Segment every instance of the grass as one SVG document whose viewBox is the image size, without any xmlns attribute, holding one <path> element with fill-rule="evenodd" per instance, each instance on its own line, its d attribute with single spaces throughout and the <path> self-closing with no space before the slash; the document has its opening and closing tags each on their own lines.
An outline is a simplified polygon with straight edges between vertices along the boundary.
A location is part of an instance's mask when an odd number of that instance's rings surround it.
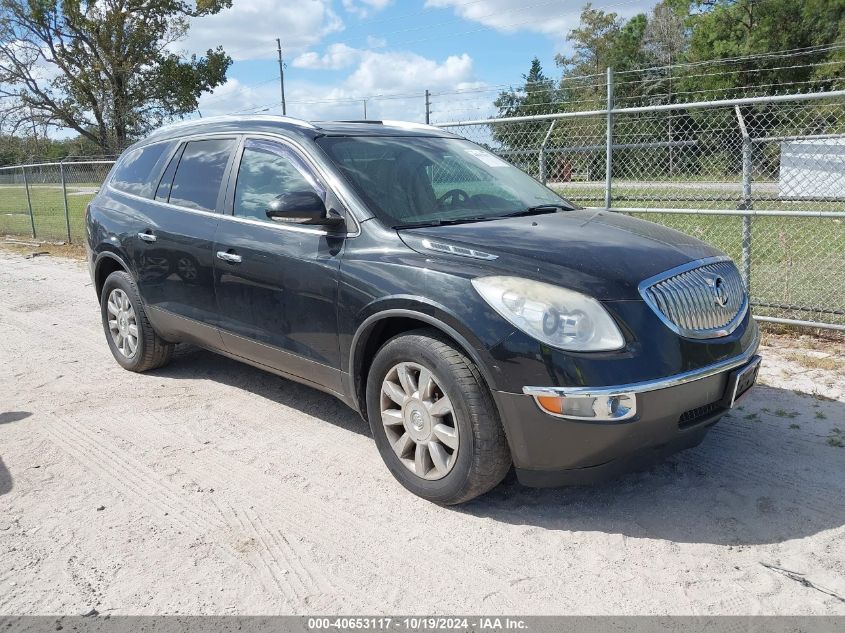
<svg viewBox="0 0 845 633">
<path fill-rule="evenodd" d="M 2 185 L 0 189 L 0 233 L 28 236 L 32 236 L 32 220 L 35 225 L 35 232 L 38 239 L 47 240 L 68 240 L 63 196 L 61 187 L 54 185 L 30 185 L 30 196 L 33 212 L 33 217 L 31 222 L 25 188 L 21 185 Z M 84 215 L 86 206 L 94 196 L 93 190 L 100 185 L 94 184 L 68 186 L 68 218 L 70 223 L 71 241 L 81 241 L 84 236 Z"/>
<path fill-rule="evenodd" d="M 842 362 L 836 358 L 831 356 L 816 356 L 805 353 L 793 353 L 785 356 L 790 360 L 799 364 L 808 369 L 819 369 L 831 371 L 835 371 L 839 369 L 843 366 Z"/>
</svg>

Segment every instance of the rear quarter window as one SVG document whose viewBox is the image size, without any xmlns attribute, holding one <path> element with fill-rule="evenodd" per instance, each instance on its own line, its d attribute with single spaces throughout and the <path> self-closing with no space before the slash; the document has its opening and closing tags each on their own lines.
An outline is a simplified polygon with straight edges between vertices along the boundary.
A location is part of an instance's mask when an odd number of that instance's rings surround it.
<svg viewBox="0 0 845 633">
<path fill-rule="evenodd" d="M 152 197 L 158 182 L 160 164 L 163 160 L 166 152 L 173 145 L 169 143 L 157 143 L 127 151 L 120 160 L 111 178 L 110 185 L 120 191 L 148 198 Z"/>
</svg>

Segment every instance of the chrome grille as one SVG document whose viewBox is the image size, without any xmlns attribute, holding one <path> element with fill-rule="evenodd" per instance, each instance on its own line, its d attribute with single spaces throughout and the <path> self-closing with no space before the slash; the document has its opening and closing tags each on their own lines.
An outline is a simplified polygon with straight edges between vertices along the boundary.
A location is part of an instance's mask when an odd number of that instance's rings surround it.
<svg viewBox="0 0 845 633">
<path fill-rule="evenodd" d="M 712 258 L 693 262 L 644 281 L 640 286 L 640 292 L 644 299 L 658 315 L 673 331 L 690 338 L 712 338 L 730 334 L 744 318 L 748 308 L 747 296 L 742 279 L 735 265 L 727 258 Z"/>
</svg>

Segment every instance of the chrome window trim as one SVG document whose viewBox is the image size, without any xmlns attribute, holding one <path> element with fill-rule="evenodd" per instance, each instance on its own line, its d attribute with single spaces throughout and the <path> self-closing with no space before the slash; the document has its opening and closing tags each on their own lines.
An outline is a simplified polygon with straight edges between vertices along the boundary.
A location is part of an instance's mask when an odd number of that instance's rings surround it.
<svg viewBox="0 0 845 633">
<path fill-rule="evenodd" d="M 341 181 L 317 162 L 305 147 L 294 139 L 280 133 L 269 132 L 229 131 L 221 132 L 197 132 L 167 139 L 144 139 L 150 142 L 139 142 L 138 148 L 156 143 L 173 142 L 178 146 L 189 141 L 217 137 L 228 137 L 236 139 L 265 138 L 280 142 L 292 148 L 323 180 L 345 207 L 347 220 L 351 220 L 355 227 L 354 231 L 340 232 L 331 232 L 324 229 L 296 225 L 271 223 L 247 218 L 239 218 L 228 212 L 220 213 L 189 208 L 144 197 L 122 191 L 113 187 L 109 178 L 105 187 L 115 193 L 146 202 L 172 209 L 213 216 L 258 226 L 272 227 L 281 230 L 349 239 L 357 237 L 361 234 L 361 222 L 353 209 L 356 208 L 363 218 L 368 219 L 372 215 L 365 209 L 357 209 L 362 205 L 350 202 L 354 199 Z M 136 149 L 134 145 L 127 149 Z"/>
<path fill-rule="evenodd" d="M 324 229 L 320 229 L 296 225 L 278 224 L 273 224 L 248 218 L 239 218 L 231 215 L 208 211 L 190 208 L 143 197 L 118 190 L 108 185 L 109 190 L 118 195 L 125 196 L 147 203 L 173 210 L 182 211 L 200 215 L 213 217 L 243 223 L 289 231 L 321 235 L 331 235 L 339 237 L 347 237 L 347 233 L 330 233 Z"/>
<path fill-rule="evenodd" d="M 293 139 L 283 135 L 266 132 L 243 132 L 244 143 L 250 139 L 268 139 L 279 143 L 294 151 L 295 155 L 301 158 L 323 181 L 330 191 L 336 195 L 345 208 L 347 220 L 351 220 L 355 226 L 355 230 L 344 233 L 334 233 L 321 229 L 317 229 L 324 235 L 336 235 L 351 238 L 359 236 L 361 232 L 360 221 L 352 209 L 354 205 L 350 203 L 350 197 L 343 185 L 335 176 L 318 164 L 304 146 Z M 230 218 L 245 221 L 249 218 L 238 218 L 232 214 L 224 214 Z M 261 220 L 255 220 L 254 223 L 267 227 L 268 223 Z M 274 224 L 270 226 L 280 226 L 290 228 L 304 228 L 293 226 Z"/>
<path fill-rule="evenodd" d="M 596 387 L 545 387 L 529 386 L 523 387 L 523 394 L 533 396 L 599 396 L 622 395 L 628 393 L 642 393 L 674 387 L 710 377 L 736 368 L 746 363 L 756 354 L 760 341 L 760 333 L 757 331 L 753 342 L 742 354 L 705 367 L 663 378 L 623 385 Z"/>
<path fill-rule="evenodd" d="M 651 298 L 647 290 L 655 284 L 689 271 L 711 264 L 722 262 L 734 262 L 729 256 L 714 256 L 695 260 L 660 273 L 640 282 L 638 289 L 639 294 L 664 325 L 680 336 L 692 339 L 708 339 L 724 337 L 734 332 L 744 319 L 749 309 L 749 300 L 747 290 L 744 292 L 743 301 L 735 317 L 728 323 L 721 327 L 704 330 L 689 330 L 678 326 L 668 318 Z"/>
</svg>

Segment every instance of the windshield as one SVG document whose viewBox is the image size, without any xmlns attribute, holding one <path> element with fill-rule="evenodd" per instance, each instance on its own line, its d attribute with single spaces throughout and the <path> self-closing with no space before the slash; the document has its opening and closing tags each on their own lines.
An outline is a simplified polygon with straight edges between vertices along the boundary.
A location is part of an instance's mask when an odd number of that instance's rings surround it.
<svg viewBox="0 0 845 633">
<path fill-rule="evenodd" d="M 461 139 L 428 137 L 324 137 L 316 140 L 381 221 L 394 228 L 465 221 L 475 221 L 526 213 L 545 207 L 571 209 L 572 205 L 515 167 L 479 146 Z"/>
</svg>

